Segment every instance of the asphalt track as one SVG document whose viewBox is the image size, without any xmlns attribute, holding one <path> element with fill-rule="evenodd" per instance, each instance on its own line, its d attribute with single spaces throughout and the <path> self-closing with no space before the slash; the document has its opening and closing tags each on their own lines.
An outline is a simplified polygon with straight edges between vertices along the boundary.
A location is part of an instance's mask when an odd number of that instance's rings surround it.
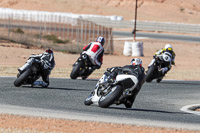
<svg viewBox="0 0 200 133">
<path fill-rule="evenodd" d="M 94 106 L 85 106 L 84 101 L 85 99 L 93 89 L 97 81 L 98 80 L 84 80 L 58 79 L 56 78 L 50 79 L 50 86 L 47 88 L 39 88 L 41 87 L 32 88 L 28 86 L 18 87 L 14 87 L 13 82 L 16 79 L 13 77 L 0 77 L 0 113 L 25 114 L 29 115 L 42 116 L 47 116 L 61 118 L 65 118 L 87 120 L 95 120 L 107 122 L 122 123 L 128 124 L 145 125 L 167 127 L 180 128 L 193 129 L 200 130 L 200 115 L 185 112 L 179 109 L 185 106 L 200 103 L 200 81 L 174 81 L 166 80 L 159 83 L 154 82 L 150 83 L 145 83 L 142 88 L 136 99 L 135 103 L 131 109 L 127 109 L 122 105 L 118 106 L 114 105 L 106 109 Z"/>
</svg>

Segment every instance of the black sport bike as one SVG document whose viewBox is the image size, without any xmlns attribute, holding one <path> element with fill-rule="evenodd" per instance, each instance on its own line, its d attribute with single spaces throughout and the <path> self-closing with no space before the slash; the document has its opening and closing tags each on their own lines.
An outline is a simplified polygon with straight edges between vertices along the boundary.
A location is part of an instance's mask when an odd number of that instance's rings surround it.
<svg viewBox="0 0 200 133">
<path fill-rule="evenodd" d="M 146 82 L 150 82 L 155 79 L 157 79 L 155 80 L 159 83 L 162 79 L 165 76 L 162 73 L 161 69 L 170 65 L 171 64 L 172 56 L 169 52 L 166 52 L 160 55 L 154 56 L 154 60 L 155 59 L 151 66 L 149 66 L 147 71 L 146 74 Z"/>
<path fill-rule="evenodd" d="M 73 65 L 73 67 L 70 75 L 71 79 L 78 79 L 76 78 L 81 77 L 82 79 L 86 79 L 91 73 L 89 71 L 90 68 L 91 70 L 92 64 L 90 60 L 88 55 L 86 54 L 81 54 L 79 58 L 77 60 Z"/>
</svg>

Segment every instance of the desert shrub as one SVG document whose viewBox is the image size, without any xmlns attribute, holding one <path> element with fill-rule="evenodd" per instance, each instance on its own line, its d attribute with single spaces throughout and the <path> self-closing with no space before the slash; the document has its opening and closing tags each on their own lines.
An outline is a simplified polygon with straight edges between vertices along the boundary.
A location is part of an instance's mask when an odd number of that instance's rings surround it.
<svg viewBox="0 0 200 133">
<path fill-rule="evenodd" d="M 11 30 L 16 33 L 23 34 L 24 34 L 24 31 L 20 28 L 18 28 L 14 30 Z"/>
<path fill-rule="evenodd" d="M 43 38 L 47 40 L 52 41 L 54 43 L 69 43 L 69 40 L 64 40 L 60 39 L 55 35 L 44 35 Z"/>
</svg>

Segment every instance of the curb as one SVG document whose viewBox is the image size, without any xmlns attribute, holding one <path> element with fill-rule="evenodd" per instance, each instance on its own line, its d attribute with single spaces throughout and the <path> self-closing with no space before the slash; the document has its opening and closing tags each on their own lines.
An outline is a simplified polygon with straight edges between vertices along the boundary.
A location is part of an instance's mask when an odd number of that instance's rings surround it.
<svg viewBox="0 0 200 133">
<path fill-rule="evenodd" d="M 194 111 L 198 108 L 200 108 L 200 104 L 193 104 L 191 105 L 187 105 L 181 108 L 180 110 L 185 112 L 190 113 L 197 115 L 200 115 L 200 111 Z"/>
</svg>

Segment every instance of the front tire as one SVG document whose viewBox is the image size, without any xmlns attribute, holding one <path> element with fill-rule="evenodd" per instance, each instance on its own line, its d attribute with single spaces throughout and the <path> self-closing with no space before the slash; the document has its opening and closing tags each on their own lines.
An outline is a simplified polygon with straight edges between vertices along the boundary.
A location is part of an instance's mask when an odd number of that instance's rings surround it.
<svg viewBox="0 0 200 133">
<path fill-rule="evenodd" d="M 90 95 L 89 97 L 85 99 L 84 104 L 87 106 L 91 105 L 93 103 L 92 100 L 93 95 Z"/>
<path fill-rule="evenodd" d="M 21 86 L 28 77 L 30 74 L 31 76 L 32 71 L 31 68 L 29 68 L 24 72 L 14 81 L 14 85 L 17 87 Z"/>
<path fill-rule="evenodd" d="M 118 99 L 120 99 L 118 98 L 122 95 L 123 91 L 123 88 L 119 85 L 115 85 L 117 86 L 112 87 L 111 91 L 106 94 L 102 96 L 101 97 L 99 100 L 99 106 L 103 108 L 107 108 L 108 107 L 112 104 Z"/>
<path fill-rule="evenodd" d="M 79 75 L 80 70 L 83 66 L 83 63 L 82 62 L 78 62 L 73 68 L 71 74 L 70 75 L 71 79 L 76 79 Z"/>
</svg>

